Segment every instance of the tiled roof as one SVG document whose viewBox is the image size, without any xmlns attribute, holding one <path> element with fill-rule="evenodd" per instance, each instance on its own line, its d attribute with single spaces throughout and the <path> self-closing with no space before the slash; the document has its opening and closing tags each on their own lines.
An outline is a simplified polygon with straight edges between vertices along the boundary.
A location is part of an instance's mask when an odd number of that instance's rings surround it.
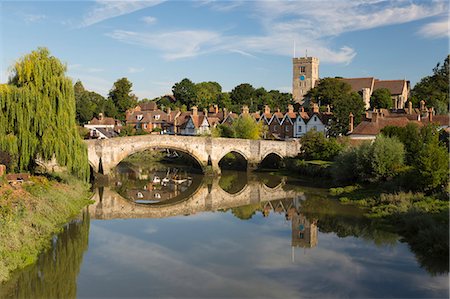
<svg viewBox="0 0 450 299">
<path fill-rule="evenodd" d="M 89 123 L 91 125 L 115 125 L 116 122 L 113 118 L 109 117 L 105 117 L 102 119 L 98 119 L 94 117 Z"/>
<path fill-rule="evenodd" d="M 141 106 L 141 111 L 150 111 L 157 110 L 158 108 L 156 103 L 154 102 L 150 102 L 146 103 L 139 104 L 140 108 Z"/>
<path fill-rule="evenodd" d="M 339 80 L 341 80 L 346 83 L 347 83 L 352 87 L 352 91 L 354 92 L 358 92 L 365 88 L 368 88 L 372 90 L 372 89 L 374 82 L 374 78 L 372 77 L 368 77 L 366 78 L 343 78 Z"/>
<path fill-rule="evenodd" d="M 375 80 L 374 86 L 374 90 L 382 88 L 386 88 L 390 91 L 391 95 L 400 95 L 402 94 L 407 82 L 406 80 Z"/>
<path fill-rule="evenodd" d="M 375 135 L 379 134 L 382 129 L 387 126 L 392 126 L 405 127 L 410 121 L 407 117 L 384 118 L 380 117 L 377 121 L 364 121 L 359 124 L 353 131 L 350 135 Z"/>
</svg>

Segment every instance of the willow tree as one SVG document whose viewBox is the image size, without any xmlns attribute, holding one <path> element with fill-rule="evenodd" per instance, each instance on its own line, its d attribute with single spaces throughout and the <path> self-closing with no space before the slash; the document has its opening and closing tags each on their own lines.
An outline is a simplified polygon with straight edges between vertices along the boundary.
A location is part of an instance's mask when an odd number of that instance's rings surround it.
<svg viewBox="0 0 450 299">
<path fill-rule="evenodd" d="M 78 134 L 75 119 L 75 101 L 72 80 L 65 75 L 66 66 L 50 54 L 47 48 L 40 48 L 22 57 L 14 64 L 8 84 L 0 84 L 0 150 L 5 151 L 15 157 L 15 170 L 32 170 L 37 158 L 48 161 L 54 157 L 60 166 L 66 166 L 68 170 L 80 178 L 87 179 L 89 175 L 89 167 L 87 157 L 87 149 Z"/>
</svg>

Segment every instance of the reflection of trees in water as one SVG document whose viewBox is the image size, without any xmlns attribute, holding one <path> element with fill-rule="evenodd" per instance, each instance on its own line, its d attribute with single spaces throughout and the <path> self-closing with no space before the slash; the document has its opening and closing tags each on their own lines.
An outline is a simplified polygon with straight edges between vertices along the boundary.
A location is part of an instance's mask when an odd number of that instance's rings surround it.
<svg viewBox="0 0 450 299">
<path fill-rule="evenodd" d="M 89 215 L 87 211 L 83 212 L 82 219 L 74 221 L 67 225 L 61 233 L 54 240 L 50 249 L 41 255 L 35 264 L 24 269 L 13 275 L 7 284 L 0 286 L 0 298 L 76 298 L 77 286 L 76 282 L 82 261 L 83 255 L 88 246 L 89 226 Z"/>
<path fill-rule="evenodd" d="M 256 204 L 247 205 L 239 207 L 233 208 L 231 208 L 231 213 L 236 217 L 242 220 L 246 220 L 251 219 L 254 214 L 258 211 L 262 211 L 262 207 L 260 203 L 256 203 Z"/>
<path fill-rule="evenodd" d="M 223 171 L 218 183 L 221 188 L 225 191 L 230 194 L 235 194 L 239 192 L 244 189 L 248 182 L 247 172 L 227 171 Z"/>
</svg>

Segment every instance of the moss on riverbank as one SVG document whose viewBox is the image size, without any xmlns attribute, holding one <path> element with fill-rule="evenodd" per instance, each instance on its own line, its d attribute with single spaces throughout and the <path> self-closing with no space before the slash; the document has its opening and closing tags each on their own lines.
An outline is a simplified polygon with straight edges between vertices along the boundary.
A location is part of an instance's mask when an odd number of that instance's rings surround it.
<svg viewBox="0 0 450 299">
<path fill-rule="evenodd" d="M 78 214 L 83 207 L 89 203 L 90 193 L 88 184 L 82 182 L 72 177 L 66 176 L 51 179 L 41 176 L 32 176 L 29 183 L 13 187 L 4 182 L 0 188 L 0 241 L 0 283 L 8 279 L 11 271 L 22 268 L 35 262 L 40 252 L 50 245 L 51 236 L 62 229 L 62 225 Z"/>
</svg>

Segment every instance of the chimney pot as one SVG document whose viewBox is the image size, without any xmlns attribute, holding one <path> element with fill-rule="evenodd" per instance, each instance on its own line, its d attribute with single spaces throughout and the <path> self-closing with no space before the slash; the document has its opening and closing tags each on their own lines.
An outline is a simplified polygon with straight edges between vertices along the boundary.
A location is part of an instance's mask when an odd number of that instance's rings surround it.
<svg viewBox="0 0 450 299">
<path fill-rule="evenodd" d="M 288 107 L 288 111 L 289 113 L 293 113 L 294 110 L 293 105 L 289 104 Z"/>
<path fill-rule="evenodd" d="M 194 105 L 191 109 L 192 110 L 192 114 L 195 118 L 197 116 L 198 108 L 195 106 Z"/>
<path fill-rule="evenodd" d="M 264 108 L 264 113 L 266 114 L 270 114 L 270 107 L 267 105 L 265 105 Z"/>
<path fill-rule="evenodd" d="M 349 132 L 353 132 L 354 120 L 354 114 L 353 116 L 352 112 L 350 112 L 349 117 Z"/>
</svg>

